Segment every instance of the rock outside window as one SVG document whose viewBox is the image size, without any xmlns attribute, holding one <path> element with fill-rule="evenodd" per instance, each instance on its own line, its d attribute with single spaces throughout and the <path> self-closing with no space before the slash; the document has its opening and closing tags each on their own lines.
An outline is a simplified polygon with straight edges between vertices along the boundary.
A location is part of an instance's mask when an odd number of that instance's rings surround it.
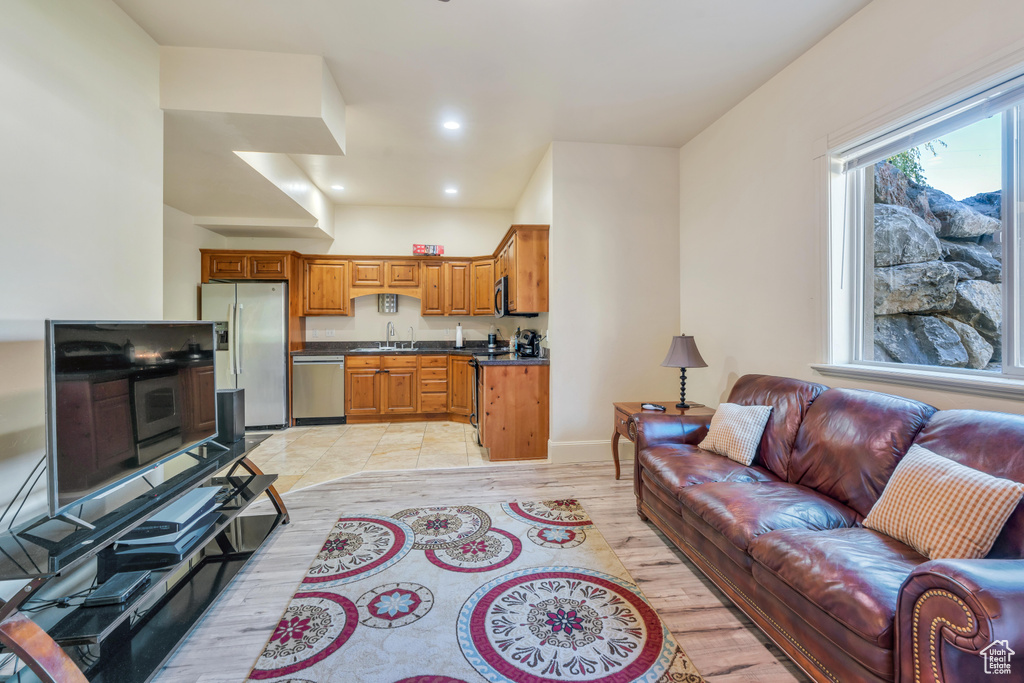
<svg viewBox="0 0 1024 683">
<path fill-rule="evenodd" d="M 1024 305 L 1024 290 L 1014 264 L 1021 262 L 1021 228 L 1024 203 L 1020 178 L 1024 175 L 1024 78 L 1019 78 L 831 156 L 831 218 L 832 239 L 830 297 L 832 327 L 831 363 L 884 368 L 1024 380 L 1020 351 Z"/>
</svg>

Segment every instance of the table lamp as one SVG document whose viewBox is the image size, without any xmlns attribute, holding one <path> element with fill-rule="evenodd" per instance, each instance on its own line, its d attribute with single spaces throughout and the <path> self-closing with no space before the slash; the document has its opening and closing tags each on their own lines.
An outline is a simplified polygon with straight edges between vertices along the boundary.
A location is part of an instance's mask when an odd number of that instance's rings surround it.
<svg viewBox="0 0 1024 683">
<path fill-rule="evenodd" d="M 687 408 L 696 407 L 700 404 L 688 404 L 685 400 L 685 375 L 687 367 L 707 367 L 707 363 L 702 358 L 692 336 L 683 335 L 673 337 L 671 345 L 667 355 L 661 366 L 666 367 L 680 367 L 680 402 L 676 404 L 676 408 Z"/>
</svg>

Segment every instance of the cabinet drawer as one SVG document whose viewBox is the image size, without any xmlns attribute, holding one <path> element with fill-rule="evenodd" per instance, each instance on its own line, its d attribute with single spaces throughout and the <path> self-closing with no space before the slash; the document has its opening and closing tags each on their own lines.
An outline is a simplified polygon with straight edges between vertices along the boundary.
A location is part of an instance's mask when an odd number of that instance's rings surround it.
<svg viewBox="0 0 1024 683">
<path fill-rule="evenodd" d="M 92 385 L 92 390 L 93 400 L 97 401 L 119 396 L 128 394 L 128 381 L 125 379 L 98 383 Z"/>
<path fill-rule="evenodd" d="M 447 381 L 442 379 L 443 380 L 421 380 L 420 388 L 422 392 L 447 392 Z"/>
<path fill-rule="evenodd" d="M 425 413 L 442 413 L 447 412 L 447 393 L 422 393 L 420 397 L 420 412 Z"/>
<path fill-rule="evenodd" d="M 447 379 L 447 368 L 423 368 L 420 373 L 421 380 L 441 380 L 443 381 Z"/>
<path fill-rule="evenodd" d="M 412 355 L 396 356 L 394 355 L 382 356 L 382 367 L 387 368 L 417 368 L 417 358 Z"/>
<path fill-rule="evenodd" d="M 388 287 L 419 287 L 419 261 L 388 261 L 385 265 L 386 278 Z"/>
<path fill-rule="evenodd" d="M 448 359 L 446 355 L 425 355 L 420 357 L 420 366 L 423 368 L 447 368 Z"/>
<path fill-rule="evenodd" d="M 210 256 L 210 277 L 219 278 L 227 278 L 240 279 L 248 277 L 248 260 L 246 255 L 242 254 L 214 254 Z"/>
<path fill-rule="evenodd" d="M 355 356 L 351 355 L 345 357 L 345 362 L 346 368 L 380 368 L 381 356 Z"/>
<path fill-rule="evenodd" d="M 629 439 L 631 438 L 628 432 L 628 421 L 630 417 L 630 414 L 617 410 L 616 409 L 614 418 L 615 422 L 615 431 Z"/>
</svg>

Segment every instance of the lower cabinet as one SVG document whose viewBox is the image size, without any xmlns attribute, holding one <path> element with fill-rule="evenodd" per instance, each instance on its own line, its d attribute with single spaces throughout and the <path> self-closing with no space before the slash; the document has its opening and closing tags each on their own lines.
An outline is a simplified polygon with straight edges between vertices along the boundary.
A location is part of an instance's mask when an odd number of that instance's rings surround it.
<svg viewBox="0 0 1024 683">
<path fill-rule="evenodd" d="M 469 356 L 441 354 L 432 355 L 352 355 L 345 358 L 345 394 L 346 416 L 354 422 L 383 421 L 390 417 L 427 415 L 436 416 L 447 414 L 453 417 L 468 417 L 473 411 L 473 384 L 475 379 Z"/>
</svg>

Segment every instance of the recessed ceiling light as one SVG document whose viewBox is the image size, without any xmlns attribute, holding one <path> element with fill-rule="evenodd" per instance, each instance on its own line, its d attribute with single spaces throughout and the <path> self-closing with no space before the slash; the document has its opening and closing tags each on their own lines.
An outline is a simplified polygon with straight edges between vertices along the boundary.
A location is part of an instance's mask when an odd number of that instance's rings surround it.
<svg viewBox="0 0 1024 683">
<path fill-rule="evenodd" d="M 445 193 L 451 195 L 457 194 L 458 192 L 459 191 L 455 188 L 453 187 L 449 187 L 445 189 Z"/>
<path fill-rule="evenodd" d="M 331 189 L 336 190 L 344 190 L 344 186 L 336 184 L 331 186 Z"/>
<path fill-rule="evenodd" d="M 456 121 L 448 121 L 443 124 L 445 129 L 452 130 L 456 130 L 460 128 L 461 124 Z"/>
</svg>

